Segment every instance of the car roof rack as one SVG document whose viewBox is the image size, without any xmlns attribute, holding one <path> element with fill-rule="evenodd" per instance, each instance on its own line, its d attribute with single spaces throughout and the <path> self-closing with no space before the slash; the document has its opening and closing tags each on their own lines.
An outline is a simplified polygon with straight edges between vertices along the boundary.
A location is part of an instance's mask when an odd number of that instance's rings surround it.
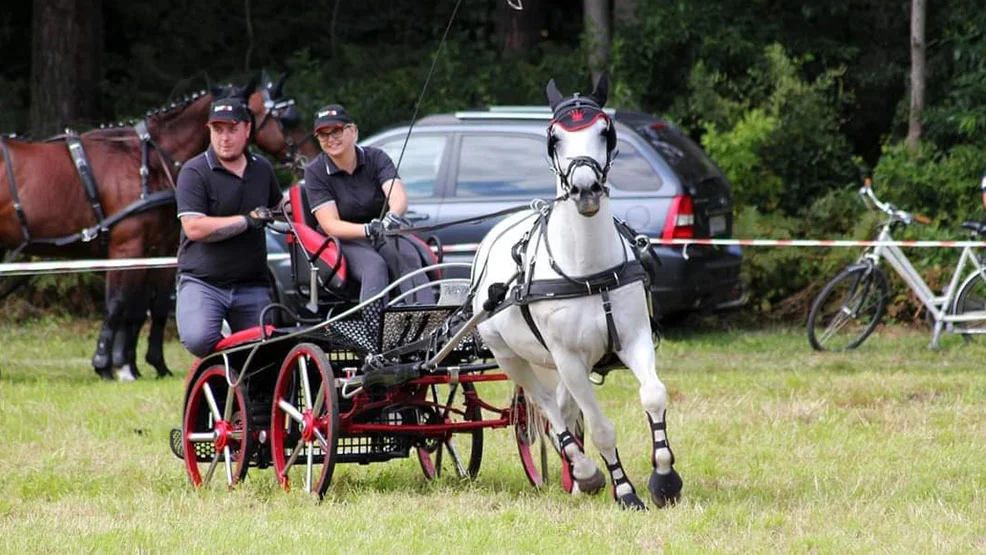
<svg viewBox="0 0 986 555">
<path fill-rule="evenodd" d="M 490 106 L 487 110 L 467 111 L 459 111 L 454 114 L 457 119 L 517 119 L 540 120 L 550 120 L 553 116 L 553 111 L 547 106 L 533 106 L 506 105 L 502 106 Z M 617 111 L 612 108 L 604 108 L 603 112 L 612 117 Z"/>
</svg>

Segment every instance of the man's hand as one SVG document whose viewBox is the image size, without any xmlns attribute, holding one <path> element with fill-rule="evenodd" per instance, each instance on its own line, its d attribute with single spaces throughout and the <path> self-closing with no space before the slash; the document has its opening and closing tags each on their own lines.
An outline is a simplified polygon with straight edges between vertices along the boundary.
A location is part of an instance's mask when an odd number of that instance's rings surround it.
<svg viewBox="0 0 986 555">
<path fill-rule="evenodd" d="M 382 222 L 385 229 L 389 231 L 397 230 L 406 227 L 412 227 L 410 221 L 394 212 L 387 212 Z"/>
<path fill-rule="evenodd" d="M 373 242 L 376 242 L 382 238 L 384 231 L 384 224 L 378 219 L 374 219 L 364 225 L 364 235 Z"/>
<path fill-rule="evenodd" d="M 257 229 L 261 228 L 269 222 L 273 221 L 273 216 L 271 211 L 268 207 L 262 206 L 254 209 L 246 215 L 247 224 L 249 229 Z"/>
</svg>

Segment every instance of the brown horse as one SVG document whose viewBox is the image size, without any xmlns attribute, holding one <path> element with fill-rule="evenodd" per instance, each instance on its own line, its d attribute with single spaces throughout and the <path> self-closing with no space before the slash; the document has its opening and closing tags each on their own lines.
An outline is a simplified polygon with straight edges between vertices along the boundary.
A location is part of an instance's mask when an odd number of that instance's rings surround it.
<svg viewBox="0 0 986 555">
<path fill-rule="evenodd" d="M 177 247 L 179 226 L 173 201 L 123 218 L 108 229 L 100 230 L 96 206 L 89 199 L 63 137 L 57 137 L 41 143 L 7 139 L 0 171 L 0 250 L 18 248 L 27 238 L 33 241 L 22 249 L 25 254 L 78 258 L 106 257 L 119 258 L 173 255 Z M 253 93 L 253 88 L 213 90 L 211 94 L 199 93 L 178 104 L 148 114 L 139 126 L 92 130 L 79 136 L 95 184 L 99 211 L 106 218 L 112 218 L 142 198 L 141 167 L 146 167 L 146 192 L 153 197 L 172 188 L 178 165 L 207 148 L 208 134 L 205 124 L 213 94 L 231 92 L 245 96 L 258 123 L 254 128 L 256 144 L 283 162 L 295 154 L 297 138 L 308 135 L 299 131 L 290 140 L 279 117 L 289 112 L 290 102 L 275 102 L 284 78 L 276 84 L 266 82 L 262 91 Z M 170 290 L 174 283 L 174 269 L 109 272 L 106 284 L 106 314 L 92 364 L 103 378 L 112 378 L 114 367 L 122 380 L 134 375 L 133 348 L 140 325 L 148 308 L 152 308 L 152 329 L 147 358 L 161 374 L 168 374 L 161 350 L 164 323 L 170 306 Z M 83 239 L 65 244 L 52 244 L 44 242 L 71 236 L 88 229 Z M 16 209 L 11 190 L 11 176 L 21 210 Z M 149 155 L 141 156 L 147 142 Z"/>
</svg>

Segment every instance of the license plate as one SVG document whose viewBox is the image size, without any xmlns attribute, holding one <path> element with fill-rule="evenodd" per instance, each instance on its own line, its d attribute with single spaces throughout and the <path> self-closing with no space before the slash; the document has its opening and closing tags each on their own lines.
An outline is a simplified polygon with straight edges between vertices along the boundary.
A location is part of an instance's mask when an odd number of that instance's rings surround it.
<svg viewBox="0 0 986 555">
<path fill-rule="evenodd" d="M 711 217 L 709 221 L 709 231 L 711 236 L 716 236 L 721 235 L 726 233 L 726 217 L 722 215 Z"/>
</svg>

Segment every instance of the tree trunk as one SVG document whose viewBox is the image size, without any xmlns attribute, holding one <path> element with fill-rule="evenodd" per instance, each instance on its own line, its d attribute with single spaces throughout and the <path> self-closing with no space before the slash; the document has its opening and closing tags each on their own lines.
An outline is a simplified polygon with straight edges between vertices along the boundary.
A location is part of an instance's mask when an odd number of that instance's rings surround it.
<svg viewBox="0 0 986 555">
<path fill-rule="evenodd" d="M 609 0 L 584 0 L 584 18 L 589 51 L 589 65 L 594 82 L 605 69 L 608 63 L 611 45 L 611 32 Z"/>
<path fill-rule="evenodd" d="M 541 39 L 541 34 L 545 27 L 545 12 L 543 0 L 523 0 L 523 10 L 518 11 L 512 8 L 503 0 L 496 3 L 496 33 L 500 40 L 502 51 L 508 53 L 516 53 L 525 52 L 537 45 Z"/>
<path fill-rule="evenodd" d="M 61 132 L 66 124 L 83 121 L 92 122 L 99 114 L 99 84 L 101 77 L 101 60 L 103 48 L 102 0 L 33 0 L 31 91 L 31 132 L 37 139 Z"/>
<path fill-rule="evenodd" d="M 925 33 L 926 0 L 912 0 L 911 35 L 911 98 L 908 133 L 906 142 L 909 147 L 915 148 L 920 140 L 922 132 L 922 118 L 924 106 L 924 98 L 926 74 L 926 56 Z"/>
<path fill-rule="evenodd" d="M 615 23 L 631 23 L 635 21 L 637 14 L 638 0 L 613 0 L 613 18 Z"/>
</svg>

